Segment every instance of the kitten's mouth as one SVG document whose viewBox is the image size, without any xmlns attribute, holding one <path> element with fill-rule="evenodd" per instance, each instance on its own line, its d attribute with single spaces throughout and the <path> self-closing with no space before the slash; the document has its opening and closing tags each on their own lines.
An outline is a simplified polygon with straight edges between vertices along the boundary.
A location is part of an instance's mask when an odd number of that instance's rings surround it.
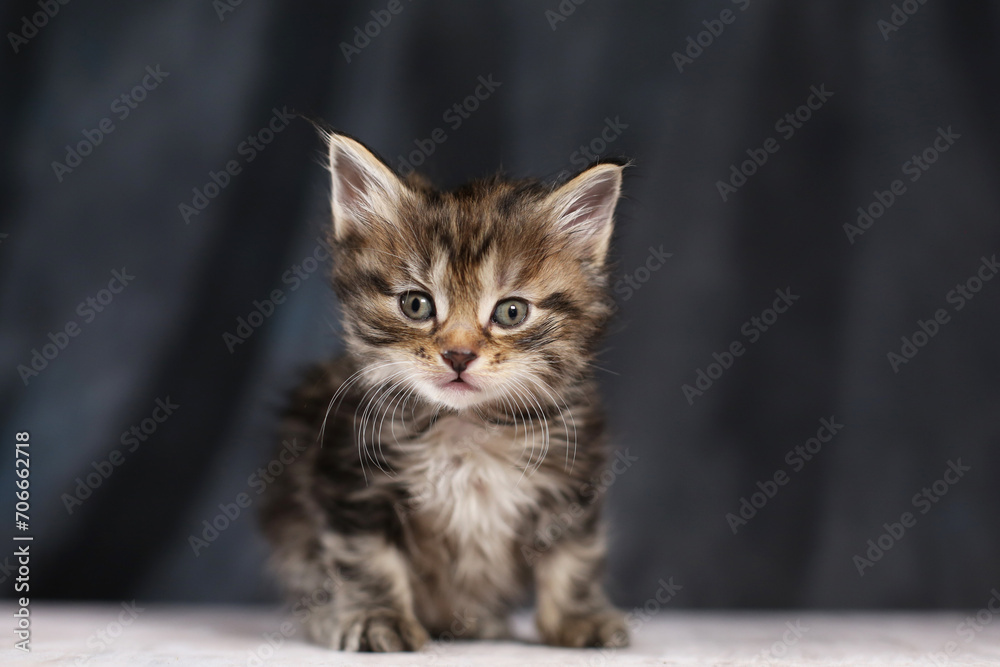
<svg viewBox="0 0 1000 667">
<path fill-rule="evenodd" d="M 476 388 L 464 378 L 460 374 L 453 379 L 442 386 L 446 389 L 449 389 L 455 391 L 476 391 Z"/>
</svg>

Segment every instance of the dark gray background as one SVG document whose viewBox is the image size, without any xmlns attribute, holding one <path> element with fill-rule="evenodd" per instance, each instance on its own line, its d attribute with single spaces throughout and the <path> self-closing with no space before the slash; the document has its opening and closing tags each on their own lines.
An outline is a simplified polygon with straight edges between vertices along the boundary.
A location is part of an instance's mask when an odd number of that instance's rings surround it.
<svg viewBox="0 0 1000 667">
<path fill-rule="evenodd" d="M 391 161 L 441 126 L 447 135 L 422 170 L 447 187 L 495 171 L 552 178 L 574 166 L 574 151 L 599 136 L 608 118 L 628 125 L 603 153 L 631 158 L 615 249 L 616 279 L 635 273 L 659 247 L 673 256 L 621 305 L 599 372 L 617 442 L 637 459 L 609 488 L 612 591 L 620 604 L 641 604 L 670 576 L 684 587 L 671 606 L 980 607 L 1000 583 L 998 353 L 1000 281 L 990 282 L 959 312 L 945 296 L 1000 249 L 1000 134 L 997 129 L 1000 8 L 993 1 L 928 2 L 885 40 L 876 22 L 892 14 L 890 1 L 763 2 L 655 2 L 588 0 L 553 28 L 545 14 L 560 2 L 402 2 L 403 9 L 349 64 L 339 47 L 388 2 L 244 2 L 220 20 L 211 2 L 69 3 L 16 53 L 4 39 L 0 109 L 0 416 L 3 465 L 0 516 L 12 517 L 13 433 L 31 432 L 34 597 L 234 601 L 269 600 L 275 593 L 262 573 L 265 551 L 249 511 L 195 557 L 187 538 L 248 487 L 248 476 L 272 457 L 275 410 L 303 364 L 338 350 L 336 306 L 321 269 L 292 293 L 280 276 L 312 252 L 328 212 L 320 142 L 306 121 L 295 120 L 188 225 L 177 210 L 269 120 L 273 108 L 287 107 L 361 138 Z M 931 144 L 941 126 L 961 137 L 865 234 L 850 244 L 843 228 L 901 173 L 902 164 Z M 691 406 L 680 389 L 741 335 L 742 324 L 769 306 L 780 287 L 801 297 Z M 16 369 L 40 349 L 124 266 L 136 279 L 26 386 Z M 181 406 L 70 515 L 62 499 L 166 397 Z M 231 355 L 221 337 L 276 287 L 289 299 Z M 108 115 L 116 129 L 60 183 L 50 165 Z M 770 136 L 781 148 L 725 203 L 715 185 Z M 952 319 L 896 374 L 886 357 L 941 307 Z M 860 577 L 852 558 L 909 510 L 917 523 Z M 791 478 L 736 535 L 725 518 L 780 469 Z M 671 56 L 729 7 L 736 18 L 681 74 Z M 780 138 L 773 124 L 822 85 L 835 94 L 789 139 Z M 845 427 L 796 473 L 783 458 L 832 416 Z M 124 120 L 109 106 L 158 64 L 170 75 Z M 441 117 L 490 74 L 501 86 L 455 131 Z M 972 468 L 924 515 L 910 500 L 958 460 Z M 18 31 L 34 2 L 12 2 L 2 10 L 3 31 Z"/>
</svg>

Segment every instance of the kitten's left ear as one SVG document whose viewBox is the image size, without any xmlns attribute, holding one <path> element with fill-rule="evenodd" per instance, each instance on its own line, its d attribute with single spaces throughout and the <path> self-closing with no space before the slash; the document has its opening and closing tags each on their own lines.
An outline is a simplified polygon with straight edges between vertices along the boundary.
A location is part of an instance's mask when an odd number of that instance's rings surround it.
<svg viewBox="0 0 1000 667">
<path fill-rule="evenodd" d="M 599 264 L 604 263 L 613 230 L 614 211 L 621 192 L 623 166 L 610 163 L 602 163 L 590 167 L 546 197 L 546 204 L 555 216 L 554 224 L 558 234 L 564 235 L 568 243 L 573 246 L 587 259 Z"/>
</svg>

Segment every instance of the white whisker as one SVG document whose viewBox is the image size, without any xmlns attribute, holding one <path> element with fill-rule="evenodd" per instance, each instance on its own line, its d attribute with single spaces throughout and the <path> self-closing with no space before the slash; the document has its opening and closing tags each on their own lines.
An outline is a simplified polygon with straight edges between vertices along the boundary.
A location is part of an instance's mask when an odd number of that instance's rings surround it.
<svg viewBox="0 0 1000 667">
<path fill-rule="evenodd" d="M 342 401 L 348 389 L 362 377 L 365 373 L 377 371 L 388 366 L 403 364 L 408 362 L 398 361 L 400 362 L 390 362 L 372 367 L 365 367 L 356 371 L 343 382 L 334 394 L 329 403 L 317 438 L 317 442 L 322 442 L 325 434 L 326 425 L 334 405 L 338 398 Z"/>
<path fill-rule="evenodd" d="M 365 461 L 366 457 L 373 461 L 378 465 L 373 456 L 368 453 L 364 430 L 365 424 L 364 415 L 379 389 L 384 384 L 375 384 L 366 391 L 359 400 L 353 416 L 353 422 L 357 427 L 357 434 L 359 457 L 362 467 L 363 475 L 367 484 L 367 473 L 365 470 Z M 359 423 L 358 417 L 358 413 L 364 405 L 365 410 L 362 414 L 362 419 Z M 388 378 L 391 379 L 403 371 L 399 371 Z M 370 400 L 368 397 L 372 392 L 377 392 Z"/>
<path fill-rule="evenodd" d="M 577 441 L 577 435 L 575 419 L 568 405 L 559 393 L 542 379 L 537 377 L 532 377 L 532 379 L 554 402 L 561 418 L 565 432 L 567 446 L 564 467 L 569 466 L 566 472 L 570 472 L 575 464 Z M 573 455 L 573 465 L 569 464 L 569 428 L 566 421 L 565 412 L 570 412 L 570 418 L 573 423 L 573 439 L 572 443 Z M 561 400 L 562 407 L 558 404 Z"/>
<path fill-rule="evenodd" d="M 359 431 L 363 450 L 371 462 L 375 464 L 382 473 L 391 474 L 383 468 L 374 452 L 374 448 L 369 452 L 366 438 L 369 421 L 377 408 L 376 401 L 381 402 L 392 387 L 386 387 L 398 377 L 406 372 L 405 369 L 394 373 L 380 383 L 374 386 L 366 392 L 365 398 L 374 390 L 374 394 L 369 398 L 361 417 Z M 379 434 L 373 432 L 372 437 L 380 441 Z M 354 416 L 357 421 L 357 409 Z"/>
</svg>

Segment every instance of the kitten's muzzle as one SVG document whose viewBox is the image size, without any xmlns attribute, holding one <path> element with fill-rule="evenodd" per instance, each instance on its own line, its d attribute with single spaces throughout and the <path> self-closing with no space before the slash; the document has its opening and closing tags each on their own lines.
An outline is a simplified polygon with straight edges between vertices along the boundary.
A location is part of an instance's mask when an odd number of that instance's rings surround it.
<svg viewBox="0 0 1000 667">
<path fill-rule="evenodd" d="M 470 350 L 449 350 L 441 353 L 442 358 L 445 360 L 446 364 L 452 368 L 456 373 L 460 373 L 466 370 L 469 365 L 479 356 Z"/>
</svg>

